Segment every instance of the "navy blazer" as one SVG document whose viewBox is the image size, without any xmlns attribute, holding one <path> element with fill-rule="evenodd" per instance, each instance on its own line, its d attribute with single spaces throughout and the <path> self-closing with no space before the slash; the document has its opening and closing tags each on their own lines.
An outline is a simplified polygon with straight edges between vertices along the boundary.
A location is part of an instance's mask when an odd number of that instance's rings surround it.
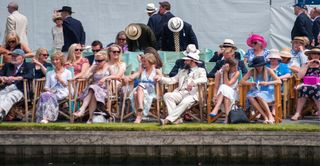
<svg viewBox="0 0 320 166">
<path fill-rule="evenodd" d="M 0 76 L 16 76 L 14 77 L 20 76 L 24 78 L 22 79 L 27 79 L 31 82 L 34 77 L 34 66 L 32 64 L 24 62 L 20 68 L 19 69 L 17 73 L 15 73 L 15 68 L 13 64 L 9 63 L 5 64 L 3 68 L 0 72 Z M 21 81 L 15 81 L 14 83 L 18 89 L 22 92 L 23 92 L 23 80 L 19 80 Z M 11 84 L 6 84 L 9 85 Z"/>
<path fill-rule="evenodd" d="M 318 39 L 319 32 L 320 26 L 320 17 L 317 17 L 313 22 L 312 33 L 313 31 L 313 36 L 315 40 L 315 46 L 317 46 L 319 44 L 317 39 Z"/>
<path fill-rule="evenodd" d="M 195 44 L 197 48 L 199 48 L 197 38 L 190 24 L 186 22 L 184 22 L 184 24 L 183 29 L 179 32 L 180 44 L 180 51 L 182 51 L 186 50 L 188 44 Z M 175 47 L 173 33 L 168 27 L 166 23 L 163 28 L 162 39 L 162 50 L 165 51 L 175 51 Z"/>
<path fill-rule="evenodd" d="M 218 55 L 218 54 L 217 50 L 215 53 L 214 51 L 214 56 L 208 61 L 211 62 L 216 62 L 220 60 L 222 60 L 223 55 Z M 239 52 L 235 52 L 235 58 L 240 61 L 241 60 L 241 56 Z"/>
<path fill-rule="evenodd" d="M 162 14 L 161 20 L 159 25 L 161 28 L 161 30 L 163 26 L 168 23 L 168 22 L 171 18 L 175 17 L 172 13 L 168 11 L 169 12 L 166 12 L 163 16 Z"/>
<path fill-rule="evenodd" d="M 141 27 L 141 36 L 136 40 L 132 40 L 128 38 L 126 39 L 128 46 L 128 51 L 134 51 L 132 52 L 138 51 L 142 51 L 146 48 L 148 47 L 152 47 L 155 48 L 156 46 L 156 38 L 153 32 L 150 27 L 144 24 L 140 23 L 135 23 Z"/>
<path fill-rule="evenodd" d="M 209 72 L 208 77 L 209 78 L 215 78 L 215 75 L 218 70 L 220 70 L 225 63 L 225 60 L 222 60 L 218 61 L 213 69 Z M 242 75 L 245 75 L 247 73 L 247 69 L 243 60 L 242 60 L 238 62 L 238 68 L 239 72 L 241 69 Z"/>
<path fill-rule="evenodd" d="M 183 68 L 185 64 L 184 65 L 184 61 L 183 59 L 179 59 L 177 60 L 176 61 L 174 67 L 172 69 L 169 74 L 169 77 L 174 77 L 179 71 L 179 69 L 183 69 Z M 206 69 L 205 66 L 205 65 L 204 61 L 200 60 L 202 63 L 198 63 L 198 67 L 200 67 Z M 207 69 L 206 71 L 206 72 L 208 76 Z"/>
<path fill-rule="evenodd" d="M 79 20 L 75 19 L 70 16 L 71 17 L 67 17 L 63 22 L 63 28 L 64 42 L 64 46 L 62 47 L 62 51 L 65 52 L 67 52 L 70 46 L 75 43 L 79 43 L 83 45 L 85 44 L 86 35 L 81 22 Z"/>
<path fill-rule="evenodd" d="M 162 16 L 161 15 L 156 13 L 157 14 L 154 14 L 150 16 L 147 24 L 153 31 L 157 40 L 160 38 L 161 29 L 162 27 L 160 25 L 161 20 Z"/>
<path fill-rule="evenodd" d="M 310 18 L 304 13 L 300 13 L 302 14 L 298 15 L 294 23 L 294 25 L 291 32 L 291 37 L 292 41 L 296 36 L 304 36 L 308 37 L 309 41 L 311 42 L 313 38 L 312 29 L 312 22 Z"/>
</svg>

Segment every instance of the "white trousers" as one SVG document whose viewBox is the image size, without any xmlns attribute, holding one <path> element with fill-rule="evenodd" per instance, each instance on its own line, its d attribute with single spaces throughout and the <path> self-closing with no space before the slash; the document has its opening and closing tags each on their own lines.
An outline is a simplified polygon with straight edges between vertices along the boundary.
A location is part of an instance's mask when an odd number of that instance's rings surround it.
<svg viewBox="0 0 320 166">
<path fill-rule="evenodd" d="M 177 91 L 179 92 L 173 91 L 175 92 L 169 92 L 164 95 L 164 101 L 167 107 L 168 112 L 168 116 L 165 118 L 171 122 L 173 122 L 178 119 L 181 115 L 182 114 L 193 105 L 197 102 L 196 101 L 193 96 L 188 93 L 188 91 Z"/>
<path fill-rule="evenodd" d="M 17 88 L 14 84 L 10 84 L 12 85 L 7 86 L 2 90 L 0 92 L 0 109 L 5 111 L 7 115 L 13 105 L 22 99 L 23 95 L 23 93 L 19 90 Z"/>
</svg>

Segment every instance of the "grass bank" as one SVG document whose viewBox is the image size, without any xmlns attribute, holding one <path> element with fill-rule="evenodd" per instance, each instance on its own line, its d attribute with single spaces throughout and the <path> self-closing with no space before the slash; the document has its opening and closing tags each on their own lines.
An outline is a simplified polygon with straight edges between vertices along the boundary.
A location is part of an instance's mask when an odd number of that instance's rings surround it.
<svg viewBox="0 0 320 166">
<path fill-rule="evenodd" d="M 0 123 L 0 130 L 30 130 L 34 131 L 39 130 L 46 130 L 53 131 L 51 130 L 68 131 L 278 131 L 313 132 L 320 132 L 320 124 L 276 124 L 272 125 L 258 124 L 227 124 L 229 125 L 221 124 L 215 124 L 193 123 L 188 123 L 177 125 L 173 125 L 161 126 L 157 123 L 144 123 L 140 124 L 126 123 L 110 123 L 100 124 L 66 123 L 56 123 L 42 124 L 32 123 L 12 122 L 8 123 L 4 122 L 5 123 Z"/>
</svg>

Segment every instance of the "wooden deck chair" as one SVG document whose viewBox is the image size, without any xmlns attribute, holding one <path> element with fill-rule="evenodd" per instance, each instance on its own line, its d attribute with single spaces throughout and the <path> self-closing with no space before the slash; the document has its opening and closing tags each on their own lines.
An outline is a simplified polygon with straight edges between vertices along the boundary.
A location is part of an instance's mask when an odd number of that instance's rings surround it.
<svg viewBox="0 0 320 166">
<path fill-rule="evenodd" d="M 23 97 L 20 101 L 13 105 L 13 106 L 10 111 L 13 111 L 13 113 L 21 117 L 27 122 L 29 121 L 29 104 L 27 103 L 30 103 L 32 99 L 33 84 L 31 80 L 23 79 Z M 21 111 L 22 110 L 24 111 Z"/>
<path fill-rule="evenodd" d="M 209 116 L 209 111 L 210 113 L 213 108 L 214 108 L 213 97 L 216 92 L 215 91 L 215 85 L 214 78 L 209 78 L 208 89 L 208 93 L 207 110 L 208 114 L 207 115 L 207 119 L 208 123 L 210 123 L 214 122 L 219 118 L 224 115 L 224 112 L 219 112 L 216 117 L 212 118 L 214 117 Z"/>
<path fill-rule="evenodd" d="M 283 118 L 287 118 L 288 114 L 290 111 L 290 100 L 289 102 L 290 98 L 290 88 L 295 88 L 290 86 L 292 81 L 292 77 L 291 77 L 287 79 L 284 79 L 282 80 L 283 86 L 282 99 L 283 107 L 282 105 L 283 109 Z"/>
<path fill-rule="evenodd" d="M 77 78 L 79 79 L 73 80 L 68 81 L 68 85 L 69 91 L 70 92 L 72 86 L 74 93 L 69 93 L 68 99 L 69 109 L 69 118 L 71 115 L 70 122 L 74 122 L 75 119 L 73 115 L 74 112 L 78 111 L 79 107 L 81 104 L 79 100 L 79 97 L 82 92 L 86 89 L 89 83 L 88 79 L 81 78 Z"/>
<path fill-rule="evenodd" d="M 35 117 L 36 105 L 41 93 L 44 91 L 45 82 L 45 78 L 41 78 L 39 79 L 35 79 L 34 82 L 34 94 L 32 102 L 32 122 L 35 122 Z"/>
<path fill-rule="evenodd" d="M 108 112 L 112 119 L 114 121 L 120 117 L 119 104 L 119 90 L 121 89 L 118 84 L 118 81 L 116 80 L 106 80 L 106 84 L 108 91 L 108 95 L 106 99 L 106 103 L 107 103 L 105 106 L 107 112 Z"/>
<path fill-rule="evenodd" d="M 275 108 L 275 123 L 281 123 L 282 121 L 282 102 L 281 89 L 281 85 L 280 83 L 276 83 L 274 86 L 274 102 L 270 103 L 267 104 L 270 106 L 274 106 Z M 240 103 L 239 103 L 241 107 L 245 109 L 246 107 L 246 97 L 248 90 L 249 92 L 250 86 L 240 84 L 239 86 L 240 98 Z M 249 119 L 252 120 L 254 120 L 259 113 L 258 111 L 255 111 L 255 113 L 250 115 Z"/>
<path fill-rule="evenodd" d="M 153 100 L 148 116 L 150 116 L 157 119 L 159 121 L 160 121 L 161 111 L 160 111 L 162 104 L 163 88 L 159 82 L 156 82 L 155 91 L 156 89 L 156 96 Z M 133 82 L 132 82 L 125 84 L 124 89 L 124 91 L 123 101 L 122 105 L 120 122 L 123 122 L 123 120 L 127 119 L 133 115 L 134 113 L 135 112 L 130 112 L 131 102 L 129 98 L 129 96 L 133 88 Z"/>
</svg>

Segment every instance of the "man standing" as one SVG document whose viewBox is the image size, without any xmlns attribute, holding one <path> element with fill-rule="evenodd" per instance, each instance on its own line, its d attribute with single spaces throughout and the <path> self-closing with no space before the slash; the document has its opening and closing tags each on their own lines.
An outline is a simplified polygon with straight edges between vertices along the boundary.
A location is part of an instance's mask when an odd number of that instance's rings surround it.
<svg viewBox="0 0 320 166">
<path fill-rule="evenodd" d="M 177 17 L 172 17 L 168 22 L 163 28 L 162 39 L 162 50 L 165 51 L 174 51 L 179 52 L 185 50 L 189 44 L 194 44 L 198 49 L 198 43 L 197 38 L 193 30 L 191 25 L 186 22 L 184 22 L 181 18 Z"/>
<path fill-rule="evenodd" d="M 198 67 L 198 63 L 202 63 L 199 60 L 199 56 L 198 51 L 194 52 L 190 52 L 185 56 L 183 57 L 185 66 L 184 69 L 180 70 L 176 76 L 168 78 L 169 77 L 156 76 L 155 79 L 160 82 L 166 84 L 174 84 L 179 83 L 178 87 L 173 92 L 169 92 L 164 95 L 164 101 L 167 107 L 168 115 L 165 119 L 161 119 L 161 125 L 165 125 L 171 123 L 180 123 L 181 121 L 179 118 L 184 112 L 198 101 L 198 84 L 205 83 L 207 82 L 206 72 L 204 68 Z"/>
<path fill-rule="evenodd" d="M 85 44 L 85 32 L 83 28 L 82 23 L 78 20 L 71 17 L 72 12 L 72 8 L 68 6 L 63 6 L 61 10 L 57 11 L 60 12 L 62 12 L 63 22 L 63 29 L 64 41 L 64 45 L 62 48 L 62 52 L 67 52 L 70 46 L 75 43 L 80 43 L 83 47 Z"/>
<path fill-rule="evenodd" d="M 6 27 L 4 35 L 4 42 L 6 37 L 10 32 L 15 31 L 19 37 L 21 43 L 28 45 L 27 32 L 27 19 L 25 16 L 18 12 L 18 4 L 14 2 L 10 2 L 7 7 L 8 11 L 10 14 L 7 18 Z"/>
<path fill-rule="evenodd" d="M 12 59 L 11 63 L 7 63 L 0 72 L 0 82 L 5 84 L 6 86 L 5 88 L 0 91 L 0 121 L 2 121 L 10 110 L 13 105 L 22 99 L 23 95 L 23 79 L 33 80 L 33 67 L 31 64 L 24 62 L 25 57 L 24 59 L 25 54 L 23 50 L 19 49 L 15 49 L 12 53 Z"/>
<path fill-rule="evenodd" d="M 160 49 L 160 42 L 161 26 L 159 26 L 160 24 L 161 19 L 161 15 L 157 13 L 157 9 L 153 3 L 148 3 L 150 4 L 147 4 L 146 10 L 149 17 L 148 23 L 147 24 L 153 31 L 155 35 L 157 41 L 156 48 L 157 50 Z"/>
<path fill-rule="evenodd" d="M 310 11 L 310 16 L 313 20 L 313 25 L 312 30 L 313 36 L 313 40 L 311 44 L 311 45 L 316 46 L 319 44 L 318 40 L 317 40 L 318 38 L 320 26 L 320 9 L 316 7 L 314 8 Z"/>
<path fill-rule="evenodd" d="M 291 32 L 291 37 L 292 41 L 296 36 L 307 36 L 310 42 L 311 41 L 313 40 L 312 29 L 312 22 L 311 20 L 305 13 L 307 9 L 307 8 L 304 3 L 298 2 L 300 3 L 295 4 L 294 7 L 294 14 L 298 16 L 297 17 L 294 23 L 294 25 Z"/>
<path fill-rule="evenodd" d="M 138 51 L 142 51 L 146 48 L 148 47 L 152 47 L 155 48 L 156 44 L 156 39 L 154 34 L 150 27 L 144 24 L 140 23 L 130 23 L 125 29 L 125 33 L 127 37 L 128 51 L 132 51 L 133 52 Z"/>
<path fill-rule="evenodd" d="M 162 29 L 163 27 L 166 23 L 168 23 L 169 20 L 175 16 L 170 12 L 171 6 L 171 4 L 169 2 L 165 1 L 161 2 L 159 2 L 160 7 L 159 8 L 159 13 L 162 17 L 160 23 L 159 27 L 160 26 Z"/>
</svg>

